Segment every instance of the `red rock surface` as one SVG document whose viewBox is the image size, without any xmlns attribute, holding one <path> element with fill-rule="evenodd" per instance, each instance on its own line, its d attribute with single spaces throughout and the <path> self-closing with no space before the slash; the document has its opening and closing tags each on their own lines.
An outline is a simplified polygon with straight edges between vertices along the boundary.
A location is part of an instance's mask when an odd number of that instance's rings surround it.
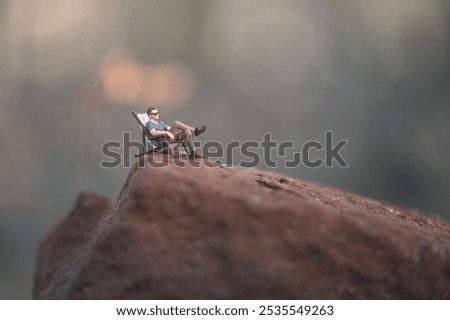
<svg viewBox="0 0 450 320">
<path fill-rule="evenodd" d="M 142 158 L 132 169 L 114 207 L 110 199 L 88 194 L 82 195 L 70 215 L 51 232 L 41 245 L 36 271 L 34 297 L 43 299 L 245 299 L 450 299 L 450 225 L 418 212 L 373 200 L 333 188 L 324 187 L 268 172 L 221 167 L 204 160 L 174 160 L 167 155 L 153 154 Z M 169 166 L 157 167 L 163 160 L 170 160 Z"/>
</svg>

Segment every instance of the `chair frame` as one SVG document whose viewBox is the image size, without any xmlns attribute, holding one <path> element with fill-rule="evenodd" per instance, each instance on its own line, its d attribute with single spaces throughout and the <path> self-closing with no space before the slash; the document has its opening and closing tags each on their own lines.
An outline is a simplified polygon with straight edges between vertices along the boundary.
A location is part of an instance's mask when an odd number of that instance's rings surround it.
<svg viewBox="0 0 450 320">
<path fill-rule="evenodd" d="M 167 149 L 172 156 L 174 156 L 176 151 L 182 146 L 187 154 L 189 153 L 186 146 L 187 140 L 177 141 L 179 137 L 180 133 L 175 134 L 175 141 L 172 142 L 165 140 L 165 143 L 160 146 L 154 147 L 153 145 L 151 149 L 147 151 L 147 146 L 154 138 L 149 131 L 146 126 L 141 120 L 137 114 L 145 114 L 143 113 L 137 113 L 133 111 L 132 113 L 139 125 L 141 129 L 142 138 L 143 152 L 134 156 L 137 157 L 146 154 L 152 153 L 156 151 L 164 151 Z"/>
</svg>

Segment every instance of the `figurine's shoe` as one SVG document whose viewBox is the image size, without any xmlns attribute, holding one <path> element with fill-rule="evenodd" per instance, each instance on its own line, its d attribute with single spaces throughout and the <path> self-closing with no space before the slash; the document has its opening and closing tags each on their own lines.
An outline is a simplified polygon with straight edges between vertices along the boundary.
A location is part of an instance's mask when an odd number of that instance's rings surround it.
<svg viewBox="0 0 450 320">
<path fill-rule="evenodd" d="M 207 126 L 206 125 L 202 125 L 204 126 L 196 127 L 194 131 L 195 136 L 197 136 L 204 132 L 206 130 Z"/>
</svg>

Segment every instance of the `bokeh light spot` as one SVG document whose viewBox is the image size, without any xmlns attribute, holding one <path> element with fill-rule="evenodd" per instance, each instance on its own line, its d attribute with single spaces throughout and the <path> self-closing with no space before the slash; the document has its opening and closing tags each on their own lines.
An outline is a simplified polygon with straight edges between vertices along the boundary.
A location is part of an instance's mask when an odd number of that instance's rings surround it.
<svg viewBox="0 0 450 320">
<path fill-rule="evenodd" d="M 99 77 L 103 87 L 103 93 L 106 100 L 112 104 L 145 105 L 156 105 L 165 107 L 169 110 L 174 110 L 183 107 L 191 100 L 196 88 L 196 80 L 193 71 L 186 65 L 178 61 L 174 61 L 161 64 L 142 64 L 138 62 L 128 52 L 113 52 L 105 58 L 100 68 Z"/>
</svg>

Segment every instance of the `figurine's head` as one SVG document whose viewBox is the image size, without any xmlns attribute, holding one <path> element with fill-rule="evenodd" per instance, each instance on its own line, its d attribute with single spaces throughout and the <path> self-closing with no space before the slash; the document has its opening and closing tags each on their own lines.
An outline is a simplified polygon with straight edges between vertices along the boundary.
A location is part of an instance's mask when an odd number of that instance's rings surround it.
<svg viewBox="0 0 450 320">
<path fill-rule="evenodd" d="M 158 119 L 159 117 L 159 112 L 156 107 L 150 107 L 147 109 L 147 113 L 151 120 L 152 119 Z"/>
</svg>

